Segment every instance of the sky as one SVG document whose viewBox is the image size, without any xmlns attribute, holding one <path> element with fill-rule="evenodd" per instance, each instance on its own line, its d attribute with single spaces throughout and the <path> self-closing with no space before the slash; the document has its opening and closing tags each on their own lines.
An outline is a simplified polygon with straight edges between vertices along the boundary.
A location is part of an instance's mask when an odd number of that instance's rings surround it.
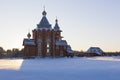
<svg viewBox="0 0 120 80">
<path fill-rule="evenodd" d="M 71 46 L 73 50 L 76 50 L 81 51 L 81 50 L 85 51 L 90 47 L 100 47 L 102 50 L 107 52 L 112 51 L 120 51 L 120 0 L 0 0 L 0 46 L 1 46 L 5 49 L 19 48 L 19 49 L 23 48 L 22 43 L 23 43 L 23 39 L 27 37 L 27 32 L 28 34 L 29 30 L 32 35 L 32 30 L 36 28 L 42 17 L 42 13 L 44 5 L 47 13 L 47 20 L 48 18 L 50 25 L 51 23 L 53 28 L 55 24 L 56 15 L 57 16 L 59 25 L 62 31 L 62 36 L 65 38 L 62 38 L 68 41 L 68 42 Z"/>
</svg>

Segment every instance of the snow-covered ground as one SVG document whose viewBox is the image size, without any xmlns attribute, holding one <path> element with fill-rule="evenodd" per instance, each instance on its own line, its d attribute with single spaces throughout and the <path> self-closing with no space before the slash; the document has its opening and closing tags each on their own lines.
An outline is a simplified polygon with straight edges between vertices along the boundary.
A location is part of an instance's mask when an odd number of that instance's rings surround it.
<svg viewBox="0 0 120 80">
<path fill-rule="evenodd" d="M 74 58 L 55 58 L 35 59 L 24 59 L 26 60 L 20 59 L 1 59 L 0 62 L 0 80 L 120 80 L 120 57 L 102 57 L 84 58 L 76 57 Z"/>
</svg>

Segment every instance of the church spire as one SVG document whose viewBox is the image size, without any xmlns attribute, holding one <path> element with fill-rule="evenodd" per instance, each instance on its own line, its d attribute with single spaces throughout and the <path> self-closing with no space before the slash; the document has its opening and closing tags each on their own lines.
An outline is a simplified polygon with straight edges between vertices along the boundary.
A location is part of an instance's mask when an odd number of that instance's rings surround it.
<svg viewBox="0 0 120 80">
<path fill-rule="evenodd" d="M 56 17 L 55 23 L 56 21 L 55 25 L 54 30 L 58 30 L 56 31 L 60 30 L 60 28 L 58 24 L 58 19 Z"/>
<path fill-rule="evenodd" d="M 38 29 L 52 29 L 51 25 L 47 19 L 46 14 L 47 16 L 47 12 L 45 10 L 45 6 L 44 9 L 42 13 L 43 16 L 40 22 L 37 26 Z"/>
<path fill-rule="evenodd" d="M 47 12 L 45 10 L 45 5 L 44 8 L 43 6 L 44 10 L 42 13 L 43 16 L 46 16 Z"/>
<path fill-rule="evenodd" d="M 58 19 L 56 18 L 55 22 L 58 23 Z"/>
</svg>

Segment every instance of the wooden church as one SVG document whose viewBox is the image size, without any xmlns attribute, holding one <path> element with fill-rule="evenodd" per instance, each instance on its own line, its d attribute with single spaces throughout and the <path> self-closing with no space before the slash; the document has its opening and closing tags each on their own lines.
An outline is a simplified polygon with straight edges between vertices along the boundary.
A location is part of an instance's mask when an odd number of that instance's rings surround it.
<svg viewBox="0 0 120 80">
<path fill-rule="evenodd" d="M 55 25 L 53 29 L 52 27 L 48 20 L 47 19 L 46 15 L 47 15 L 46 11 L 44 10 L 42 13 L 43 16 L 39 24 L 37 24 L 37 28 L 35 28 L 32 32 L 32 37 L 34 38 L 31 38 L 31 34 L 29 32 L 27 35 L 28 38 L 26 38 L 23 40 L 24 52 L 24 57 L 58 57 L 67 56 L 68 54 L 72 54 L 73 52 L 70 46 L 70 44 L 69 46 L 66 40 L 62 40 L 63 37 L 61 35 L 62 30 L 60 28 L 58 24 L 58 20 L 56 18 L 55 23 Z"/>
</svg>

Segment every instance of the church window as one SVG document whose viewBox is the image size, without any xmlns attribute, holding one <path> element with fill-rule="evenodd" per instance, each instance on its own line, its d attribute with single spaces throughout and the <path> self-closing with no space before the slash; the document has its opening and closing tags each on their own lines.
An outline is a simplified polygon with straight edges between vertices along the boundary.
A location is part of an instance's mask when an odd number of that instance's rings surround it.
<svg viewBox="0 0 120 80">
<path fill-rule="evenodd" d="M 47 49 L 47 53 L 51 52 L 49 51 L 51 50 Z"/>
<path fill-rule="evenodd" d="M 51 52 L 50 51 L 50 44 L 51 43 L 47 42 L 47 53 Z"/>
<path fill-rule="evenodd" d="M 51 47 L 50 46 L 48 42 L 47 44 L 47 48 Z"/>
</svg>

